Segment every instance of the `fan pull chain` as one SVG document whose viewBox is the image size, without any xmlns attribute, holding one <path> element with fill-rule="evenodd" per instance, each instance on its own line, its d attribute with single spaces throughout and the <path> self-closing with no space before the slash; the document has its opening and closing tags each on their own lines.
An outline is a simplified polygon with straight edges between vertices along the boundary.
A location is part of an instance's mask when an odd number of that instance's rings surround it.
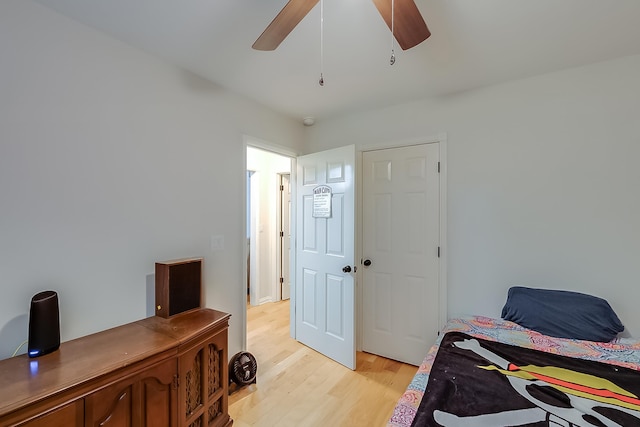
<svg viewBox="0 0 640 427">
<path fill-rule="evenodd" d="M 394 49 L 395 47 L 394 27 L 394 23 L 395 5 L 395 0 L 391 0 L 391 41 L 392 39 L 391 48 L 391 52 L 390 65 L 394 65 L 395 61 L 396 61 Z"/>
<path fill-rule="evenodd" d="M 324 64 L 324 50 L 323 41 L 324 7 L 324 0 L 320 0 L 320 8 L 321 6 L 320 13 L 320 69 L 321 67 L 320 74 L 319 85 L 324 86 L 323 70 Z"/>
</svg>

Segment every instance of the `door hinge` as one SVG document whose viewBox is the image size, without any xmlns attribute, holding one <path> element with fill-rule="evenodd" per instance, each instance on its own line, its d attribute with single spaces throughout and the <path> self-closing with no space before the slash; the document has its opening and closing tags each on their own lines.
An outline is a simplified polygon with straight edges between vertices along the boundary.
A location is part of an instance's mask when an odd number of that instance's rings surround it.
<svg viewBox="0 0 640 427">
<path fill-rule="evenodd" d="M 280 185 L 280 191 L 284 191 L 284 185 Z"/>
<path fill-rule="evenodd" d="M 438 245 L 437 252 L 437 257 L 440 258 L 440 248 Z"/>
<path fill-rule="evenodd" d="M 280 231 L 279 235 L 281 236 L 279 237 L 284 237 L 284 232 L 282 231 Z"/>
<path fill-rule="evenodd" d="M 175 374 L 173 378 L 173 389 L 177 390 L 179 387 L 179 378 L 178 374 Z"/>
<path fill-rule="evenodd" d="M 437 165 L 437 172 L 440 173 L 440 163 L 438 160 Z"/>
<path fill-rule="evenodd" d="M 284 279 L 285 278 L 281 277 L 280 276 L 279 281 L 282 285 L 284 283 Z"/>
</svg>

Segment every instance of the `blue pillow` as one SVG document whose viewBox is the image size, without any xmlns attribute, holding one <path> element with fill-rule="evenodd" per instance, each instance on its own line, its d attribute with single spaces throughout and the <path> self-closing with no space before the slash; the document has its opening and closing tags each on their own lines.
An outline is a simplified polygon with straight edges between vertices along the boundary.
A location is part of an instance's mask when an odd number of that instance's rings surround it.
<svg viewBox="0 0 640 427">
<path fill-rule="evenodd" d="M 609 342 L 625 329 L 618 317 L 606 300 L 590 295 L 569 291 L 527 288 L 528 287 L 511 287 L 508 292 L 507 300 L 502 310 L 502 318 L 549 336 L 600 342 Z"/>
</svg>

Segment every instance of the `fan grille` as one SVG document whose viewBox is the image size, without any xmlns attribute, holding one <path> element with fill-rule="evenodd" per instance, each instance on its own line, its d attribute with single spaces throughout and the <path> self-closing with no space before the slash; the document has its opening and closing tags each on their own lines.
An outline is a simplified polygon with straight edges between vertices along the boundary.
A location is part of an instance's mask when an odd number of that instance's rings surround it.
<svg viewBox="0 0 640 427">
<path fill-rule="evenodd" d="M 230 379 L 238 385 L 244 385 L 256 382 L 255 381 L 257 372 L 257 363 L 255 358 L 251 353 L 245 352 L 240 352 L 233 357 L 230 363 Z"/>
</svg>

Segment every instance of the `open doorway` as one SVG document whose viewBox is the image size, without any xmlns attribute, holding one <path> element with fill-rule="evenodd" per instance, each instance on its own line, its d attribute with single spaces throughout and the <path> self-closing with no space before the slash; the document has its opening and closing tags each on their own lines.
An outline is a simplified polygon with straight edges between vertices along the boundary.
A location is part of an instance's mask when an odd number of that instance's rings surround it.
<svg viewBox="0 0 640 427">
<path fill-rule="evenodd" d="M 291 158 L 269 151 L 249 146 L 247 146 L 247 213 L 247 298 L 248 306 L 255 306 L 287 300 L 290 294 L 289 263 L 290 255 L 289 251 L 290 201 L 289 180 L 291 172 Z"/>
</svg>

